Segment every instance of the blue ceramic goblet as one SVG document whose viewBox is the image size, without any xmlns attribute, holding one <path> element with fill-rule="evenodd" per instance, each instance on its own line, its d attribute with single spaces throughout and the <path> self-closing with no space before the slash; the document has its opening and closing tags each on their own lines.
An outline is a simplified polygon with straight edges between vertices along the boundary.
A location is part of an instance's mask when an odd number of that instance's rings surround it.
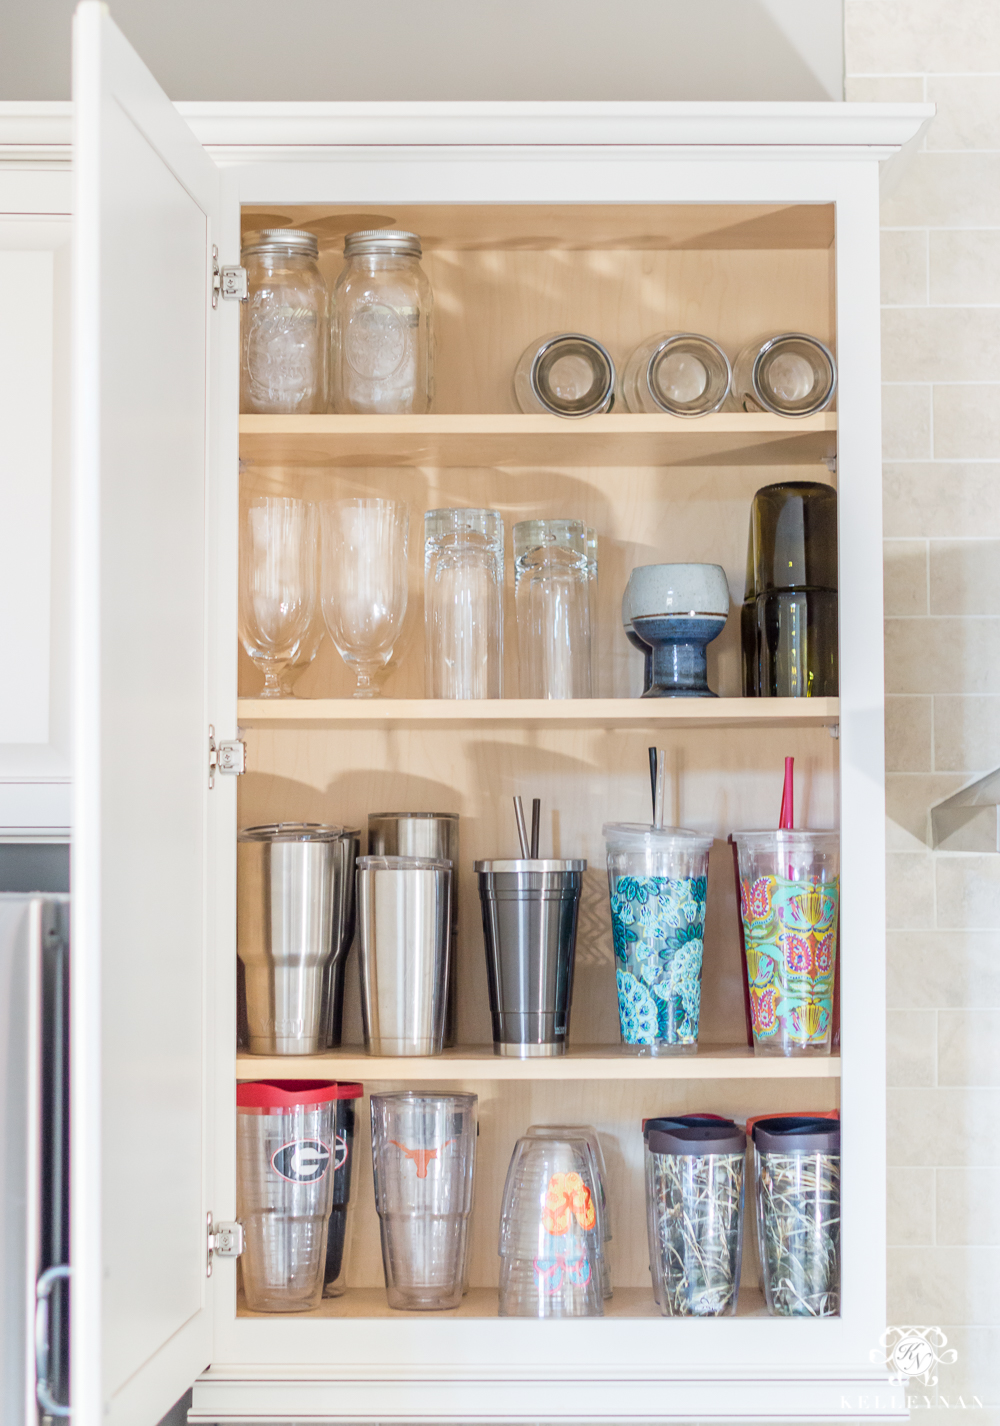
<svg viewBox="0 0 1000 1426">
<path fill-rule="evenodd" d="M 638 567 L 632 573 L 625 596 L 631 607 L 633 633 L 652 650 L 651 676 L 642 697 L 716 697 L 707 682 L 707 645 L 721 633 L 729 612 L 729 590 L 725 572 L 720 566 L 709 564 L 675 564 Z"/>
</svg>

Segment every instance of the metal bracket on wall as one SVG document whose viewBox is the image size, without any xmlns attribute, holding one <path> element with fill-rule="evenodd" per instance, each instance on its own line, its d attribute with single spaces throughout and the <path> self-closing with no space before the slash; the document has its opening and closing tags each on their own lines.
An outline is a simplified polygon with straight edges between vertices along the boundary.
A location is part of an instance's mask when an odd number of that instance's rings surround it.
<svg viewBox="0 0 1000 1426">
<path fill-rule="evenodd" d="M 1000 853 L 1000 768 L 968 786 L 931 809 L 932 847 L 942 850 L 981 853 Z"/>
<path fill-rule="evenodd" d="M 246 745 L 241 739 L 216 742 L 214 725 L 209 725 L 209 788 L 213 789 L 216 772 L 240 775 L 246 771 Z"/>
</svg>

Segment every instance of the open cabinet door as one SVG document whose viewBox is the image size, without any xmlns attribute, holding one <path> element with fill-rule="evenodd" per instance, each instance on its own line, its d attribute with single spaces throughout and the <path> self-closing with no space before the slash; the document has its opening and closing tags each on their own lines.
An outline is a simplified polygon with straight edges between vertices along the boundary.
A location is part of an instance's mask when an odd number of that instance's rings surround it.
<svg viewBox="0 0 1000 1426">
<path fill-rule="evenodd" d="M 211 1318 L 206 1271 L 207 1149 L 206 1038 L 206 803 L 209 779 L 206 698 L 206 530 L 208 345 L 211 320 L 212 243 L 218 220 L 219 173 L 97 0 L 83 0 L 74 21 L 74 613 L 75 819 L 73 849 L 72 1164 L 72 1401 L 74 1426 L 153 1426 L 211 1359 Z"/>
</svg>

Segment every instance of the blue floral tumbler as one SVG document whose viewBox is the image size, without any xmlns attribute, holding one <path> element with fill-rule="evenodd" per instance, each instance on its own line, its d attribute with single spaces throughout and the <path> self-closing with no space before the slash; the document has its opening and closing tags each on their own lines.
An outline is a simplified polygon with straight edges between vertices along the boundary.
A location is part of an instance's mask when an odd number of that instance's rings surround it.
<svg viewBox="0 0 1000 1426">
<path fill-rule="evenodd" d="M 696 1052 L 698 1038 L 708 862 L 713 837 L 677 828 L 657 828 L 641 824 L 611 823 L 603 827 L 607 850 L 611 910 L 622 1042 L 639 1054 L 661 1055 Z"/>
</svg>

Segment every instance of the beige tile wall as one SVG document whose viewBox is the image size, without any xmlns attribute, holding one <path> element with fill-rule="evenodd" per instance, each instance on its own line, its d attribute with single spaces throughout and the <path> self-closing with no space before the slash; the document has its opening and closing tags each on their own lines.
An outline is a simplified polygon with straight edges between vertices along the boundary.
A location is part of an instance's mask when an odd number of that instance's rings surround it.
<svg viewBox="0 0 1000 1426">
<path fill-rule="evenodd" d="M 847 100 L 933 100 L 939 113 L 909 171 L 883 205 L 882 257 L 889 928 L 889 1321 L 941 1325 L 960 1354 L 956 1365 L 941 1369 L 939 1388 L 949 1408 L 918 1413 L 917 1421 L 956 1420 L 956 1396 L 983 1401 L 975 1422 L 1000 1421 L 1000 926 L 1000 857 L 935 853 L 930 849 L 929 808 L 954 790 L 1000 764 L 1000 0 L 845 0 Z"/>
</svg>

